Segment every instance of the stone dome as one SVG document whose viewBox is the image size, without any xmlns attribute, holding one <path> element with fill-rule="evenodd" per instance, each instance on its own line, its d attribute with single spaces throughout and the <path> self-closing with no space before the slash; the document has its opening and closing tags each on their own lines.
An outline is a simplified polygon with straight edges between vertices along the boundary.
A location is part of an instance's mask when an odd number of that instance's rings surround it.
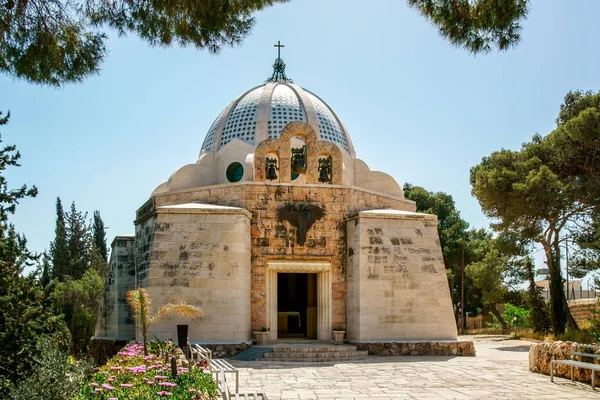
<svg viewBox="0 0 600 400">
<path fill-rule="evenodd" d="M 215 120 L 209 129 L 201 149 L 200 154 L 217 151 L 235 138 L 255 146 L 267 139 L 277 139 L 285 125 L 294 121 L 301 121 L 309 123 L 314 129 L 319 139 L 333 142 L 354 157 L 355 153 L 351 140 L 343 123 L 334 110 L 325 102 L 315 94 L 295 84 L 285 76 L 285 65 L 279 57 L 275 62 L 273 76 L 264 84 L 253 88 L 240 95 L 223 110 Z"/>
</svg>

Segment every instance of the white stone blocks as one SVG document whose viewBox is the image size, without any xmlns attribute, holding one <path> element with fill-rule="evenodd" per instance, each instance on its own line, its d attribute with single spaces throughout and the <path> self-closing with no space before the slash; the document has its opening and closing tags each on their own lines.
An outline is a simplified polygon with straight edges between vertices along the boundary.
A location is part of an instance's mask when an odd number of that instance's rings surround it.
<svg viewBox="0 0 600 400">
<path fill-rule="evenodd" d="M 161 231 L 155 233 L 153 244 L 153 256 L 149 266 L 147 289 L 153 298 L 153 311 L 164 303 L 184 300 L 203 309 L 204 317 L 189 321 L 177 319 L 166 319 L 151 329 L 163 340 L 165 335 L 176 335 L 176 324 L 188 324 L 188 334 L 191 340 L 250 340 L 250 214 L 245 210 L 228 207 L 205 209 L 192 204 L 188 207 L 166 207 L 157 209 L 157 226 L 161 226 Z"/>
<path fill-rule="evenodd" d="M 457 335 L 447 279 L 437 232 L 436 217 L 428 215 L 384 210 L 359 213 L 357 218 L 348 222 L 348 296 L 349 300 L 348 315 L 348 339 L 353 340 L 387 340 L 456 339 Z"/>
</svg>

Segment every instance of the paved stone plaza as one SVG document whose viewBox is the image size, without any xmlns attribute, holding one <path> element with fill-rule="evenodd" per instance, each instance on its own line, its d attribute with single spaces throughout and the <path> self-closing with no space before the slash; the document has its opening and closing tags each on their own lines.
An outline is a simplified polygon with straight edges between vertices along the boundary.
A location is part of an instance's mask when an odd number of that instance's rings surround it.
<svg viewBox="0 0 600 400">
<path fill-rule="evenodd" d="M 589 384 L 573 383 L 568 379 L 557 378 L 551 384 L 549 376 L 528 372 L 528 351 L 530 342 L 503 338 L 496 336 L 473 337 L 478 357 L 370 357 L 365 360 L 332 364 L 267 363 L 261 362 L 234 362 L 240 369 L 240 387 L 245 392 L 255 391 L 267 393 L 269 399 L 362 399 L 366 398 L 391 399 L 600 399 L 600 390 L 594 392 Z"/>
</svg>

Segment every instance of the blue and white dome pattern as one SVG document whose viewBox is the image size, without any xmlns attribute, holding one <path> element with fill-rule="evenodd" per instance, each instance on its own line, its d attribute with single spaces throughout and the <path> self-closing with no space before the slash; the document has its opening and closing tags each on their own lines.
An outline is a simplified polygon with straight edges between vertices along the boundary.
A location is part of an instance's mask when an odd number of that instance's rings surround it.
<svg viewBox="0 0 600 400">
<path fill-rule="evenodd" d="M 324 102 L 315 95 L 295 85 L 285 82 L 270 82 L 251 90 L 241 96 L 228 106 L 216 119 L 211 126 L 203 143 L 201 153 L 217 151 L 235 138 L 253 145 L 264 139 L 278 139 L 285 125 L 293 121 L 314 122 L 312 124 L 321 140 L 326 140 L 338 144 L 354 157 L 354 151 L 349 137 L 335 112 Z M 262 102 L 269 101 L 268 107 L 260 106 L 262 97 Z"/>
<path fill-rule="evenodd" d="M 332 111 L 319 99 L 311 93 L 307 93 L 316 110 L 318 118 L 320 135 L 321 139 L 331 141 L 340 144 L 346 151 L 350 152 L 346 137 L 342 132 L 342 130 Z"/>
<path fill-rule="evenodd" d="M 275 87 L 271 97 L 270 113 L 268 123 L 268 132 L 267 139 L 273 139 L 278 138 L 284 126 L 293 121 L 302 121 L 306 122 L 306 115 L 302 104 L 294 92 L 290 87 L 280 84 Z"/>
<path fill-rule="evenodd" d="M 256 88 L 244 96 L 238 103 L 235 108 L 230 112 L 221 137 L 220 146 L 227 144 L 231 139 L 236 138 L 250 143 L 254 143 L 254 136 L 256 129 L 256 121 L 258 106 L 262 88 Z"/>
</svg>

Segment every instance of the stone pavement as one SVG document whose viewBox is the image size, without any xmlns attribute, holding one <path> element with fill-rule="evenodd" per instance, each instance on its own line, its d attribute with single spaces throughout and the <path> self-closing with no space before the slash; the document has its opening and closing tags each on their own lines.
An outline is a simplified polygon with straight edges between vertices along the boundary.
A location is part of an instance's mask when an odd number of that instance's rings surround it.
<svg viewBox="0 0 600 400">
<path fill-rule="evenodd" d="M 555 383 L 551 383 L 549 376 L 528 372 L 528 351 L 530 341 L 511 340 L 498 336 L 471 336 L 467 339 L 475 341 L 477 357 L 371 357 L 367 359 L 345 363 L 326 364 L 274 363 L 232 361 L 240 370 L 240 390 L 246 392 L 265 392 L 270 400 L 279 399 L 355 399 L 375 398 L 383 399 L 600 399 L 600 390 L 594 391 L 587 385 L 556 377 Z"/>
</svg>

